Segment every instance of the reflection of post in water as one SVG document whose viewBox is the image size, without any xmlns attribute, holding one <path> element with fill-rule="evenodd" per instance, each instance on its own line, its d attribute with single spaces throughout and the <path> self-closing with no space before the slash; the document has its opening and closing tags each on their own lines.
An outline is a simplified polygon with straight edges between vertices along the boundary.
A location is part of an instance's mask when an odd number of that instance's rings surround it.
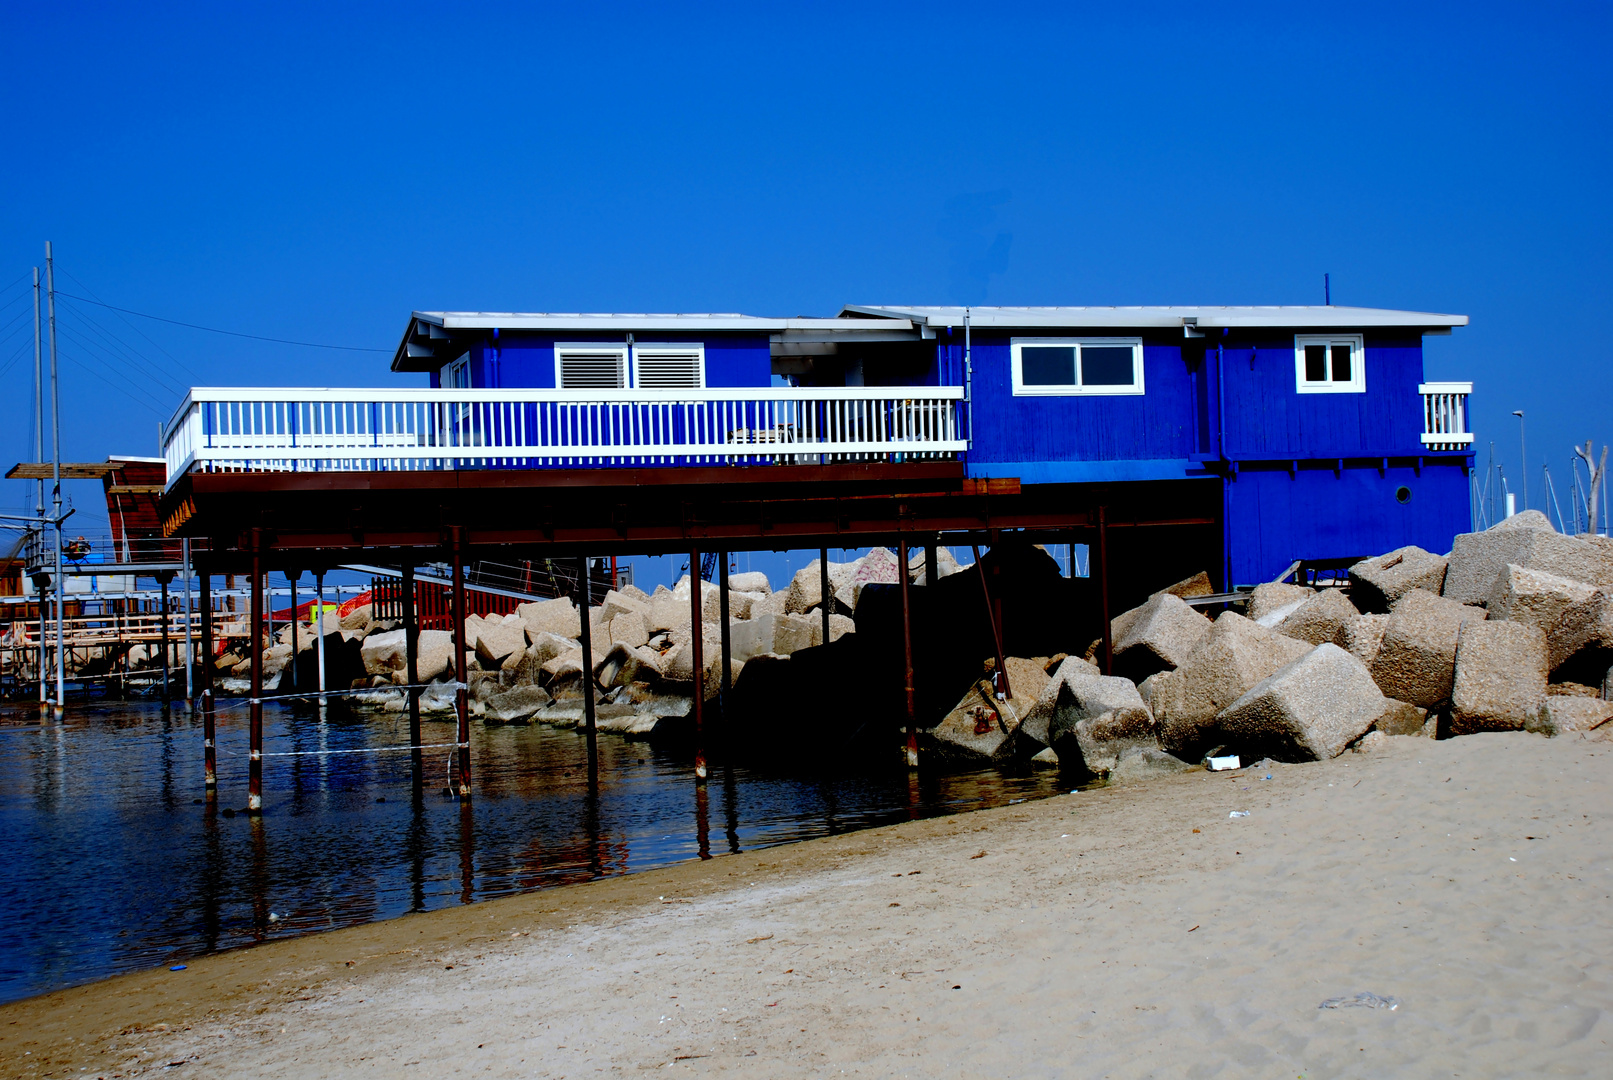
<svg viewBox="0 0 1613 1080">
<path fill-rule="evenodd" d="M 919 774 L 917 770 L 909 770 L 906 776 L 906 804 L 909 820 L 916 820 L 920 815 L 920 809 L 922 802 L 922 793 L 920 787 Z"/>
<path fill-rule="evenodd" d="M 412 811 L 407 843 L 411 865 L 412 901 L 410 911 L 417 912 L 425 910 L 425 859 L 427 836 L 423 787 L 417 770 L 412 793 Z"/>
<path fill-rule="evenodd" d="M 253 814 L 248 818 L 251 835 L 252 854 L 248 885 L 251 897 L 254 933 L 261 938 L 268 933 L 270 912 L 268 898 L 269 878 L 265 826 L 260 814 Z"/>
<path fill-rule="evenodd" d="M 416 607 L 417 588 L 415 584 L 413 563 L 406 562 L 402 568 L 401 597 L 405 635 L 406 661 L 406 682 L 410 688 L 407 692 L 413 780 L 417 798 L 423 784 L 424 765 L 421 747 L 421 733 L 418 682 L 418 621 Z"/>
<path fill-rule="evenodd" d="M 604 875 L 605 851 L 602 843 L 599 798 L 600 794 L 597 761 L 591 753 L 590 758 L 584 809 L 584 829 L 589 855 L 589 874 L 593 879 Z"/>
<path fill-rule="evenodd" d="M 705 782 L 696 782 L 696 818 L 698 849 L 699 858 L 706 860 L 711 858 L 709 835 L 708 792 Z"/>
<path fill-rule="evenodd" d="M 474 838 L 474 826 L 473 809 L 470 800 L 464 799 L 459 804 L 460 818 L 461 902 L 468 905 L 473 902 L 474 883 L 473 868 Z"/>
<path fill-rule="evenodd" d="M 724 808 L 726 823 L 726 831 L 730 854 L 737 854 L 741 851 L 738 833 L 737 788 L 732 766 L 725 763 L 723 784 Z"/>
<path fill-rule="evenodd" d="M 224 858 L 218 820 L 215 788 L 209 787 L 204 814 L 204 844 L 199 886 L 201 894 L 201 934 L 203 950 L 209 952 L 218 949 L 221 929 L 221 908 L 222 892 L 225 886 Z"/>
</svg>

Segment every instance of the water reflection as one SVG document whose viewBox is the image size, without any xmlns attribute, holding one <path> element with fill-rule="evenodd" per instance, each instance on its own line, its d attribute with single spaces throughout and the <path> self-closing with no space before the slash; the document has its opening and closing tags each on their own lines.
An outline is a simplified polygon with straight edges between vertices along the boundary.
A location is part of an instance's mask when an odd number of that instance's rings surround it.
<svg viewBox="0 0 1613 1080">
<path fill-rule="evenodd" d="M 440 794 L 453 777 L 453 751 L 331 753 L 380 746 L 408 746 L 407 714 L 362 717 L 272 705 L 265 713 L 265 751 L 265 775 L 265 813 L 246 816 L 247 743 L 244 708 L 222 700 L 217 713 L 217 798 L 203 784 L 202 722 L 182 709 L 126 703 L 86 706 L 56 723 L 25 707 L 0 711 L 0 1001 L 250 943 L 881 824 L 1055 793 L 1060 779 L 1047 769 L 1016 776 L 997 772 L 805 776 L 714 760 L 710 784 L 695 784 L 688 761 L 609 735 L 599 737 L 591 755 L 585 734 L 542 727 L 472 728 L 476 800 L 467 804 Z M 421 730 L 426 744 L 453 742 L 453 725 L 425 720 Z M 720 816 L 714 851 L 711 814 Z"/>
</svg>

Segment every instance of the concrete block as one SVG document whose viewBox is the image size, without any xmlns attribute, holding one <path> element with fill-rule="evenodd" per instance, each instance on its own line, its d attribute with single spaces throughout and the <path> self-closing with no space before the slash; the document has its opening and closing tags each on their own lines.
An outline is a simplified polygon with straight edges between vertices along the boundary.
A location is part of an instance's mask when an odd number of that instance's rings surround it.
<svg viewBox="0 0 1613 1080">
<path fill-rule="evenodd" d="M 1131 750 L 1160 750 L 1152 714 L 1142 700 L 1135 684 L 1126 678 L 1085 675 L 1075 669 L 1058 684 L 1058 696 L 1048 728 L 1048 742 L 1056 751 L 1062 766 L 1079 768 L 1096 775 L 1105 775 L 1114 770 L 1121 756 Z"/>
<path fill-rule="evenodd" d="M 1246 606 L 1245 617 L 1266 626 L 1273 626 L 1317 594 L 1312 588 L 1282 583 L 1263 583 L 1255 587 Z"/>
<path fill-rule="evenodd" d="M 773 591 L 765 573 L 758 571 L 753 572 L 735 573 L 730 575 L 729 582 L 729 589 L 740 592 L 769 594 Z"/>
<path fill-rule="evenodd" d="M 1498 580 L 1510 564 L 1594 585 L 1613 585 L 1613 555 L 1598 544 L 1558 534 L 1538 511 L 1527 511 L 1480 533 L 1460 534 L 1454 538 L 1443 594 L 1466 604 L 1485 604 Z"/>
<path fill-rule="evenodd" d="M 1454 675 L 1457 643 L 1463 625 L 1469 618 L 1462 605 L 1429 603 L 1424 599 L 1432 595 L 1420 590 L 1414 590 L 1404 597 L 1385 625 L 1381 646 L 1369 665 L 1372 676 L 1384 694 L 1422 708 L 1431 708 L 1449 699 Z"/>
<path fill-rule="evenodd" d="M 1539 570 L 1530 570 L 1510 563 L 1497 577 L 1486 603 L 1489 618 L 1517 622 L 1534 626 L 1549 637 L 1563 614 L 1571 608 L 1582 609 L 1599 592 L 1595 586 Z"/>
<path fill-rule="evenodd" d="M 644 612 L 635 610 L 617 613 L 610 623 L 610 640 L 613 644 L 618 643 L 633 647 L 645 646 L 649 639 L 649 631 Z"/>
<path fill-rule="evenodd" d="M 1387 708 L 1384 697 L 1364 664 L 1337 646 L 1326 642 L 1254 686 L 1220 715 L 1219 726 L 1233 748 L 1247 760 L 1264 755 L 1282 761 L 1324 760 L 1334 757 L 1367 732 Z"/>
<path fill-rule="evenodd" d="M 417 643 L 417 675 L 420 682 L 431 682 L 446 672 L 452 675 L 453 655 L 453 633 L 443 630 L 427 630 L 419 632 Z"/>
<path fill-rule="evenodd" d="M 1277 624 L 1275 629 L 1283 635 L 1315 645 L 1333 641 L 1346 621 L 1356 618 L 1360 613 L 1340 589 L 1328 588 L 1318 592 Z"/>
<path fill-rule="evenodd" d="M 730 629 L 731 651 L 733 658 L 744 659 L 763 654 L 788 655 L 818 643 L 813 639 L 821 633 L 821 620 L 817 615 L 768 614 L 759 618 L 733 623 Z"/>
<path fill-rule="evenodd" d="M 1158 591 L 1167 593 L 1186 599 L 1197 597 L 1214 595 L 1215 590 L 1207 571 L 1201 571 L 1192 576 Z"/>
<path fill-rule="evenodd" d="M 1613 702 L 1588 697 L 1549 695 L 1540 713 L 1538 721 L 1529 725 L 1529 729 L 1554 737 L 1586 732 L 1613 725 Z"/>
<path fill-rule="evenodd" d="M 650 605 L 647 597 L 641 598 L 643 594 L 640 590 L 634 590 L 639 596 L 630 595 L 616 590 L 609 590 L 600 605 L 609 620 L 613 620 L 621 614 L 634 613 L 644 614 Z"/>
<path fill-rule="evenodd" d="M 1155 596 L 1138 608 L 1122 636 L 1113 640 L 1115 673 L 1137 682 L 1156 672 L 1177 667 L 1209 636 L 1211 621 L 1180 598 L 1168 593 Z"/>
<path fill-rule="evenodd" d="M 1117 763 L 1108 775 L 1108 782 L 1112 784 L 1133 783 L 1189 771 L 1195 767 L 1190 763 L 1179 759 L 1162 750 L 1144 745 L 1129 747 L 1120 756 Z"/>
<path fill-rule="evenodd" d="M 1219 713 L 1264 679 L 1307 654 L 1313 648 L 1308 643 L 1290 638 L 1229 611 L 1218 616 L 1206 641 L 1174 671 L 1154 677 L 1158 680 L 1150 696 L 1150 706 L 1158 725 L 1160 746 L 1179 757 L 1196 760 L 1217 741 L 1215 721 Z"/>
<path fill-rule="evenodd" d="M 1587 600 L 1569 605 L 1547 631 L 1548 663 L 1553 673 L 1561 679 L 1568 677 L 1591 684 L 1600 684 L 1604 673 L 1613 663 L 1613 590 L 1599 589 Z"/>
<path fill-rule="evenodd" d="M 540 687 L 529 685 L 522 685 L 491 695 L 485 699 L 484 721 L 490 723 L 518 723 L 525 722 L 552 702 L 550 695 Z"/>
<path fill-rule="evenodd" d="M 1360 611 L 1371 614 L 1386 614 L 1404 594 L 1414 588 L 1421 588 L 1437 594 L 1443 588 L 1447 567 L 1447 559 L 1416 546 L 1407 546 L 1377 557 L 1363 560 L 1350 569 L 1351 599 Z"/>
<path fill-rule="evenodd" d="M 1535 627 L 1511 621 L 1469 622 L 1462 627 L 1456 657 L 1450 729 L 1454 736 L 1486 731 L 1520 730 L 1540 722 L 1540 713 L 1546 703 L 1547 659 L 1545 635 Z"/>
<path fill-rule="evenodd" d="M 1390 616 L 1382 614 L 1367 614 L 1344 620 L 1334 638 L 1333 642 L 1370 667 L 1381 647 Z"/>
<path fill-rule="evenodd" d="M 1078 657 L 1066 657 L 1039 685 L 1035 703 L 1021 717 L 1019 731 L 1023 737 L 1033 743 L 1046 746 L 1050 743 L 1050 726 L 1058 704 L 1060 687 L 1070 680 L 1101 677 L 1101 670 L 1088 660 Z M 1018 696 L 1020 689 L 1014 682 L 1014 668 L 1009 666 L 1011 688 Z"/>
<path fill-rule="evenodd" d="M 1012 696 L 1005 701 L 996 701 L 990 678 L 979 679 L 938 725 L 921 734 L 921 745 L 924 752 L 948 763 L 967 764 L 1001 763 L 1014 757 L 1020 744 L 1017 737 L 1024 717 L 1031 712 L 1049 679 L 1039 666 L 1020 658 L 1010 657 L 1005 660 Z"/>
<path fill-rule="evenodd" d="M 524 651 L 526 643 L 526 627 L 520 620 L 513 624 L 484 622 L 478 634 L 475 649 L 476 655 L 484 670 L 498 670 L 507 658 L 518 651 Z"/>
<path fill-rule="evenodd" d="M 1427 723 L 1427 710 L 1419 708 L 1408 703 L 1390 698 L 1386 700 L 1386 711 L 1374 723 L 1373 728 L 1389 736 L 1418 736 L 1424 733 Z"/>
<path fill-rule="evenodd" d="M 365 637 L 359 649 L 366 675 L 388 675 L 404 670 L 406 663 L 406 649 L 405 630 L 395 630 L 390 632 L 372 633 Z"/>
<path fill-rule="evenodd" d="M 566 638 L 576 639 L 580 636 L 581 628 L 580 618 L 576 605 L 568 599 L 558 598 L 549 600 L 520 604 L 517 613 L 527 629 L 529 639 L 538 634 L 547 633 Z"/>
</svg>

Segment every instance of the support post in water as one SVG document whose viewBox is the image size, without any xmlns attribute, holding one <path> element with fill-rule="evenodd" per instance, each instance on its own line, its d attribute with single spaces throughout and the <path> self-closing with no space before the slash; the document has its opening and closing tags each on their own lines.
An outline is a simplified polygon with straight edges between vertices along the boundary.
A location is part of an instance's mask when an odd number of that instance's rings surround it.
<svg viewBox="0 0 1613 1080">
<path fill-rule="evenodd" d="M 419 691 L 413 688 L 418 684 L 418 622 L 416 613 L 414 567 L 410 561 L 403 564 L 400 592 L 405 635 L 406 657 L 406 681 L 411 688 L 408 692 L 410 742 L 415 772 L 418 778 L 423 770 L 423 762 L 420 751 L 421 741 L 419 701 Z M 320 691 L 324 690 L 321 664 Z"/>
<path fill-rule="evenodd" d="M 169 597 L 169 586 L 172 576 L 171 572 L 164 571 L 157 575 L 160 587 L 160 611 L 162 662 L 162 702 L 165 709 L 170 706 L 171 674 L 170 666 Z"/>
<path fill-rule="evenodd" d="M 1113 675 L 1113 648 L 1109 593 L 1109 572 L 1107 554 L 1107 507 L 1099 506 L 1097 512 L 1097 566 L 1092 568 L 1099 580 L 1102 652 L 1102 671 L 1105 676 Z"/>
<path fill-rule="evenodd" d="M 456 689 L 458 772 L 458 795 L 462 800 L 471 798 L 471 771 L 469 749 L 469 724 L 467 674 L 465 654 L 465 624 L 467 616 L 463 561 L 463 532 L 461 526 L 451 526 L 450 531 L 450 542 L 452 549 L 452 584 Z"/>
<path fill-rule="evenodd" d="M 199 666 L 200 700 L 204 739 L 204 785 L 209 796 L 216 795 L 216 763 L 214 697 L 212 688 L 213 670 L 213 625 L 211 605 L 210 578 L 203 563 L 198 576 L 201 621 L 200 634 L 201 662 Z"/>
<path fill-rule="evenodd" d="M 820 604 L 822 627 L 822 644 L 829 644 L 831 636 L 830 623 L 832 605 L 832 595 L 828 564 L 828 548 L 823 546 L 820 550 Z"/>
<path fill-rule="evenodd" d="M 698 783 L 705 783 L 707 776 L 703 728 L 704 716 L 704 669 L 702 609 L 703 605 L 700 551 L 696 549 L 690 552 L 689 560 L 690 582 L 693 709 L 695 744 L 695 775 Z"/>
<path fill-rule="evenodd" d="M 325 617 L 323 599 L 323 583 L 324 571 L 320 570 L 315 572 L 316 598 L 316 606 L 319 611 L 316 642 L 317 691 L 321 694 L 318 703 L 322 708 L 328 702 L 324 696 L 326 689 L 325 650 Z"/>
<path fill-rule="evenodd" d="M 976 544 L 972 549 L 985 603 L 988 620 L 991 629 L 995 651 L 995 661 L 994 686 L 998 700 L 1007 700 L 1011 695 L 1001 635 L 979 548 Z"/>
<path fill-rule="evenodd" d="M 192 578 L 194 571 L 189 538 L 182 538 L 181 542 L 184 591 L 185 644 L 184 648 L 185 664 L 185 695 L 187 710 L 192 707 L 195 694 L 195 656 L 193 638 Z"/>
<path fill-rule="evenodd" d="M 902 535 L 898 542 L 898 579 L 902 624 L 904 667 L 904 689 L 906 728 L 906 763 L 909 768 L 916 768 L 918 764 L 918 750 L 916 732 L 916 694 L 911 627 L 910 598 L 910 586 L 908 568 L 908 547 L 906 537 Z"/>
<path fill-rule="evenodd" d="M 597 745 L 596 712 L 594 693 L 592 634 L 590 611 L 591 587 L 588 572 L 588 561 L 586 556 L 580 556 L 577 561 L 580 626 L 580 641 L 583 658 L 582 680 L 585 728 L 590 762 L 594 760 Z"/>
<path fill-rule="evenodd" d="M 249 730 L 249 788 L 247 809 L 249 814 L 261 814 L 262 807 L 263 667 L 263 650 L 262 634 L 264 611 L 263 541 L 261 531 L 255 528 L 251 532 L 251 603 L 248 647 L 250 651 Z"/>
<path fill-rule="evenodd" d="M 731 635 L 730 630 L 729 599 L 729 552 L 719 552 L 719 608 L 721 655 L 721 691 L 724 696 L 723 704 L 726 708 L 726 696 L 732 689 Z"/>
<path fill-rule="evenodd" d="M 298 609 L 300 569 L 294 569 L 286 572 L 290 594 L 290 661 L 288 665 L 292 690 L 298 690 L 297 663 L 299 652 L 298 627 Z"/>
</svg>

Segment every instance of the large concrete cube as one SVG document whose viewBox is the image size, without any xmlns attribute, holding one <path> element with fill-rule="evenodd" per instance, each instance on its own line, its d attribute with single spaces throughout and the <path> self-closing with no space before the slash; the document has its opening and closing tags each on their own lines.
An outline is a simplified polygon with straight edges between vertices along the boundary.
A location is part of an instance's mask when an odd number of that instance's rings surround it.
<svg viewBox="0 0 1613 1080">
<path fill-rule="evenodd" d="M 1382 614 L 1369 614 L 1357 616 L 1344 622 L 1332 641 L 1370 667 L 1381 647 L 1390 616 Z"/>
<path fill-rule="evenodd" d="M 1480 533 L 1460 534 L 1454 538 L 1443 594 L 1466 604 L 1485 604 L 1495 588 L 1497 580 L 1511 564 L 1594 585 L 1613 584 L 1613 556 L 1599 545 L 1558 534 L 1538 511 L 1527 511 Z"/>
<path fill-rule="evenodd" d="M 404 670 L 406 665 L 406 649 L 405 630 L 399 630 L 369 634 L 361 644 L 361 657 L 367 675 L 389 675 Z"/>
<path fill-rule="evenodd" d="M 1315 645 L 1333 641 L 1345 623 L 1361 614 L 1340 589 L 1328 588 L 1319 591 L 1276 625 L 1275 629 L 1283 635 Z"/>
<path fill-rule="evenodd" d="M 1275 625 L 1317 594 L 1312 588 L 1282 583 L 1263 583 L 1255 587 L 1246 606 L 1245 617 L 1269 627 Z"/>
<path fill-rule="evenodd" d="M 1504 621 L 1467 622 L 1462 628 L 1456 656 L 1450 727 L 1453 736 L 1486 731 L 1520 730 L 1540 723 L 1540 714 L 1545 704 L 1547 677 L 1546 637 L 1537 627 Z"/>
<path fill-rule="evenodd" d="M 527 721 L 535 714 L 550 704 L 552 699 L 546 691 L 536 686 L 527 685 L 515 687 L 503 692 L 493 694 L 485 700 L 484 721 L 490 723 L 519 723 Z"/>
<path fill-rule="evenodd" d="M 644 612 L 635 610 L 617 613 L 610 623 L 610 639 L 613 644 L 620 643 L 632 647 L 638 647 L 647 644 L 649 637 L 649 631 Z"/>
<path fill-rule="evenodd" d="M 1598 591 L 1595 586 L 1539 570 L 1526 569 L 1510 563 L 1497 577 L 1486 604 L 1490 619 L 1512 621 L 1534 626 L 1549 635 L 1563 614 L 1572 607 L 1586 604 Z"/>
<path fill-rule="evenodd" d="M 821 636 L 821 619 L 816 616 L 784 614 L 768 614 L 757 618 L 732 624 L 730 630 L 731 655 L 742 660 L 763 654 L 788 655 L 816 644 L 815 637 Z"/>
<path fill-rule="evenodd" d="M 478 633 L 475 653 L 484 670 L 497 670 L 511 654 L 524 650 L 527 642 L 527 631 L 523 621 L 519 620 L 511 623 L 497 622 L 484 622 Z"/>
<path fill-rule="evenodd" d="M 1458 638 L 1465 622 L 1484 617 L 1481 611 L 1433 595 L 1425 590 L 1412 590 L 1402 597 L 1385 625 L 1381 646 L 1369 666 L 1372 675 L 1384 694 L 1422 708 L 1431 708 L 1449 699 L 1453 682 Z"/>
<path fill-rule="evenodd" d="M 1548 695 L 1540 713 L 1538 722 L 1530 725 L 1530 729 L 1554 737 L 1586 732 L 1613 725 L 1613 701 L 1577 696 Z"/>
<path fill-rule="evenodd" d="M 1326 642 L 1254 686 L 1221 714 L 1217 723 L 1231 746 L 1247 759 L 1265 755 L 1281 761 L 1325 760 L 1336 756 L 1368 731 L 1386 710 L 1387 702 L 1364 664 L 1337 646 Z"/>
<path fill-rule="evenodd" d="M 772 592 L 771 586 L 765 573 L 760 571 L 730 574 L 729 585 L 731 590 L 742 592 L 768 594 Z"/>
<path fill-rule="evenodd" d="M 1058 704 L 1060 687 L 1070 680 L 1098 677 L 1102 674 L 1097 666 L 1080 657 L 1066 657 L 1049 677 L 1041 682 L 1035 705 L 1022 716 L 1019 730 L 1023 738 L 1030 743 L 1042 746 L 1049 746 L 1051 721 Z M 1010 665 L 1010 677 L 1012 681 L 1013 669 Z"/>
<path fill-rule="evenodd" d="M 1148 700 L 1159 729 L 1159 743 L 1169 752 L 1180 757 L 1197 759 L 1214 741 L 1216 715 L 1265 678 L 1307 654 L 1313 646 L 1263 627 L 1229 610 L 1217 618 L 1206 641 L 1177 669 L 1155 676 Z"/>
<path fill-rule="evenodd" d="M 576 605 L 568 599 L 559 598 L 549 600 L 520 604 L 517 613 L 526 627 L 529 637 L 537 634 L 548 633 L 567 638 L 577 638 L 581 631 L 580 617 Z"/>
<path fill-rule="evenodd" d="M 1447 570 L 1447 559 L 1413 545 L 1359 562 L 1350 568 L 1351 598 L 1356 607 L 1364 613 L 1387 613 L 1404 594 L 1414 588 L 1420 588 L 1437 594 L 1442 590 Z"/>
<path fill-rule="evenodd" d="M 1599 588 L 1589 597 L 1566 606 L 1552 625 L 1546 629 L 1548 646 L 1548 664 L 1555 674 L 1572 664 L 1587 681 L 1595 681 L 1593 675 L 1613 663 L 1613 590 Z"/>
<path fill-rule="evenodd" d="M 1077 669 L 1059 683 L 1057 700 L 1049 725 L 1049 741 L 1063 766 L 1080 768 L 1097 775 L 1106 775 L 1115 768 L 1121 756 L 1129 751 L 1159 749 L 1153 717 L 1134 684 L 1126 678 L 1079 674 Z"/>
<path fill-rule="evenodd" d="M 1031 714 L 1050 680 L 1039 664 L 1016 656 L 1005 659 L 1011 695 L 1006 701 L 996 701 L 991 679 L 987 677 L 978 680 L 941 722 L 921 735 L 925 752 L 951 764 L 1001 762 L 1012 759 L 1018 750 L 1039 747 L 1041 743 L 1021 741 L 1021 728 L 1025 717 Z"/>
<path fill-rule="evenodd" d="M 1211 621 L 1174 594 L 1164 593 L 1155 596 L 1135 610 L 1123 635 L 1113 641 L 1115 673 L 1138 683 L 1158 671 L 1176 668 L 1210 635 Z"/>
</svg>

